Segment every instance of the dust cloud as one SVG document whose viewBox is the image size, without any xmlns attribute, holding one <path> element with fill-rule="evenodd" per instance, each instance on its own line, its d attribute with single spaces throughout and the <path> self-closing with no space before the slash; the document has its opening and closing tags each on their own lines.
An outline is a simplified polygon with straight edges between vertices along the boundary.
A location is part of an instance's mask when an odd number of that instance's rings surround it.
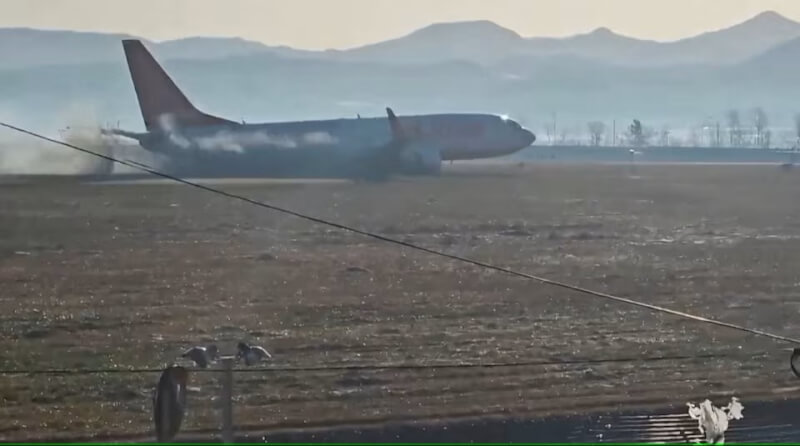
<svg viewBox="0 0 800 446">
<path fill-rule="evenodd" d="M 9 129 L 3 129 L 0 133 L 0 174 L 32 174 L 93 175 L 110 174 L 114 168 L 112 162 L 83 153 L 52 143 L 36 139 L 27 135 L 14 133 Z M 111 144 L 101 134 L 97 118 L 90 107 L 74 106 L 62 114 L 61 124 L 67 123 L 67 127 L 57 135 L 47 135 L 81 147 L 107 155 L 111 155 Z"/>
</svg>

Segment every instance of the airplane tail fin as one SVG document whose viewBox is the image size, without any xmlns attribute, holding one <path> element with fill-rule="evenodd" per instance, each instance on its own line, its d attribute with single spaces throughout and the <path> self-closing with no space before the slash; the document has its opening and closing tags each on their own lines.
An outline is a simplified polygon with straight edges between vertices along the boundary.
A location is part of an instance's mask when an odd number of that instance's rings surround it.
<svg viewBox="0 0 800 446">
<path fill-rule="evenodd" d="M 127 62 L 142 114 L 146 129 L 151 131 L 159 128 L 160 120 L 166 117 L 173 124 L 179 127 L 206 126 L 225 124 L 237 124 L 234 122 L 206 114 L 195 108 L 139 40 L 127 39 L 122 41 Z"/>
</svg>

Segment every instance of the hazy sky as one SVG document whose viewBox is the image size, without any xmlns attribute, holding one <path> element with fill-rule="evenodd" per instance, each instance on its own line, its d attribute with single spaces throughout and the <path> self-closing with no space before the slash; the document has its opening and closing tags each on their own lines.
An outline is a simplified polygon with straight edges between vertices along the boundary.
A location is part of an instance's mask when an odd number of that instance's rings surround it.
<svg viewBox="0 0 800 446">
<path fill-rule="evenodd" d="M 773 10 L 800 22 L 800 0 L 0 0 L 0 27 L 28 27 L 120 32 L 157 40 L 197 35 L 222 36 L 238 36 L 274 45 L 280 44 L 309 49 L 350 47 L 396 37 L 434 22 L 487 19 L 514 30 L 524 36 L 560 36 L 589 31 L 600 26 L 606 26 L 621 34 L 657 40 L 672 40 L 732 25 L 765 10 Z"/>
</svg>

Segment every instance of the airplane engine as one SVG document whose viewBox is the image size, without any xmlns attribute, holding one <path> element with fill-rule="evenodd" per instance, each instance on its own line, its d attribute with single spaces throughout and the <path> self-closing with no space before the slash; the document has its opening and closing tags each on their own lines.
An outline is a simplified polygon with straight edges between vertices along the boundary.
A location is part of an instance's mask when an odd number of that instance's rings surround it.
<svg viewBox="0 0 800 446">
<path fill-rule="evenodd" d="M 438 175 L 441 171 L 441 152 L 435 147 L 416 146 L 410 147 L 403 153 L 403 169 L 404 173 L 412 175 Z"/>
</svg>

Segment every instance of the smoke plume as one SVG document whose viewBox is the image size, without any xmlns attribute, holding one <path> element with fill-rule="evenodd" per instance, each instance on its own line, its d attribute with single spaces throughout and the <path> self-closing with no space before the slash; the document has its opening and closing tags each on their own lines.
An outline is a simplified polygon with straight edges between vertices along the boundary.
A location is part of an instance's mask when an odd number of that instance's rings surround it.
<svg viewBox="0 0 800 446">
<path fill-rule="evenodd" d="M 111 173 L 113 166 L 111 162 L 61 146 L 20 134 L 13 134 L 11 130 L 3 130 L 0 134 L 0 174 L 106 174 Z M 68 123 L 67 127 L 58 134 L 53 136 L 66 142 L 103 154 L 109 154 L 111 149 L 108 143 L 103 138 L 93 112 L 89 107 L 73 106 L 62 114 L 58 121 Z"/>
<path fill-rule="evenodd" d="M 317 145 L 331 145 L 337 142 L 336 138 L 326 132 L 311 132 L 300 135 L 274 135 L 262 130 L 241 130 L 235 131 L 224 129 L 210 135 L 196 136 L 190 136 L 181 130 L 172 115 L 161 115 L 158 121 L 159 128 L 175 146 L 184 149 L 193 148 L 210 151 L 227 151 L 240 153 L 249 147 L 269 146 L 282 149 L 293 149 L 300 146 Z"/>
</svg>

